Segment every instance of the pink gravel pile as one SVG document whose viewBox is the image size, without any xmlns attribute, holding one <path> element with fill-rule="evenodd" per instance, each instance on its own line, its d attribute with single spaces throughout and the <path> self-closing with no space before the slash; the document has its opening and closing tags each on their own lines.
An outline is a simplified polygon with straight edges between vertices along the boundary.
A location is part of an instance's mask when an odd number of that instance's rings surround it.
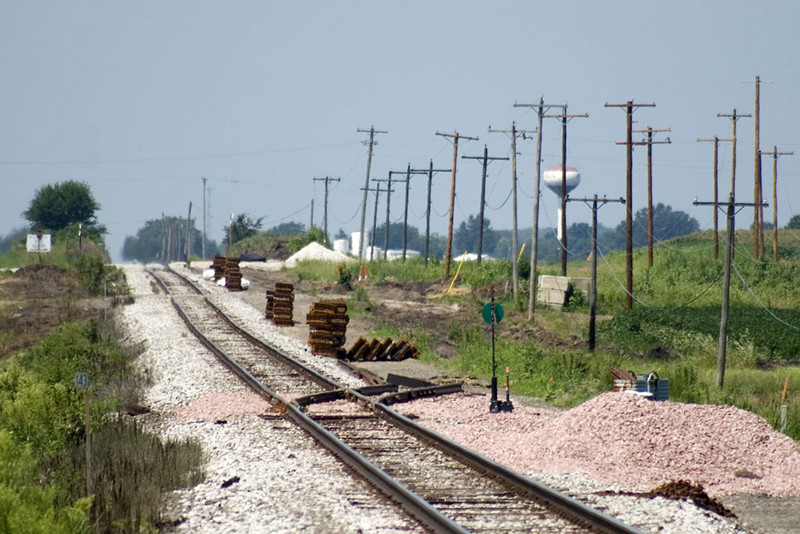
<svg viewBox="0 0 800 534">
<path fill-rule="evenodd" d="M 401 412 L 418 416 L 420 423 L 518 471 L 562 474 L 580 472 L 598 480 L 644 490 L 674 479 L 686 479 L 703 485 L 709 495 L 716 496 L 736 493 L 765 494 L 777 496 L 800 495 L 800 451 L 795 441 L 776 431 L 758 415 L 733 407 L 650 401 L 630 393 L 609 392 L 598 396 L 575 408 L 557 414 L 517 404 L 513 413 L 489 414 L 489 396 L 462 395 L 424 399 L 395 407 Z"/>
<path fill-rule="evenodd" d="M 239 415 L 255 415 L 274 412 L 272 405 L 262 397 L 254 393 L 217 393 L 199 397 L 187 406 L 178 407 L 173 412 L 174 418 L 179 421 L 216 421 Z"/>
</svg>

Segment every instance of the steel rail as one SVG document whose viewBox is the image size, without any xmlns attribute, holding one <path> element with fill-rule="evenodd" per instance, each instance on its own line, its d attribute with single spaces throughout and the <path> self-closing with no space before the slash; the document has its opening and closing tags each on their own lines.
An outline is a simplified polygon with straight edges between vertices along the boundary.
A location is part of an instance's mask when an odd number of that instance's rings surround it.
<svg viewBox="0 0 800 534">
<path fill-rule="evenodd" d="M 641 534 L 641 531 L 508 468 L 480 454 L 470 450 L 442 435 L 419 425 L 389 407 L 390 403 L 407 401 L 417 397 L 448 393 L 461 389 L 461 383 L 401 392 L 376 401 L 368 395 L 386 393 L 386 387 L 372 387 L 344 390 L 337 384 L 334 391 L 322 392 L 291 401 L 279 393 L 268 388 L 210 341 L 195 327 L 160 278 L 152 270 L 148 269 L 169 295 L 173 305 L 189 328 L 218 359 L 255 391 L 267 398 L 297 424 L 357 473 L 397 503 L 411 515 L 435 533 L 466 533 L 466 529 L 357 452 L 302 410 L 309 404 L 345 398 L 354 399 L 362 405 L 371 407 L 375 414 L 404 431 L 425 440 L 443 452 L 510 486 L 518 493 L 547 503 L 552 508 L 600 532 L 611 534 Z M 220 315 L 236 330 L 272 351 L 276 350 L 248 333 L 220 310 Z M 170 271 L 202 293 L 193 283 L 178 273 Z M 212 308 L 218 309 L 205 295 L 205 299 Z M 304 364 L 297 362 L 304 370 Z"/>
<path fill-rule="evenodd" d="M 381 399 L 376 401 L 354 391 L 350 393 L 363 403 L 372 405 L 375 413 L 384 419 L 405 431 L 432 443 L 442 451 L 508 484 L 520 493 L 532 496 L 533 498 L 547 502 L 550 506 L 584 522 L 601 532 L 611 534 L 642 534 L 642 531 L 620 521 L 558 491 L 512 470 L 489 458 L 467 448 L 441 434 L 420 425 L 392 409 Z M 405 398 L 395 397 L 389 400 L 402 402 Z M 436 394 L 428 391 L 427 395 Z"/>
<path fill-rule="evenodd" d="M 227 367 L 238 376 L 243 379 L 248 386 L 261 395 L 268 398 L 272 404 L 286 413 L 289 418 L 335 455 L 346 465 L 395 502 L 432 532 L 436 534 L 465 534 L 469 532 L 443 514 L 429 503 L 408 489 L 355 451 L 303 412 L 301 407 L 294 404 L 281 394 L 268 388 L 202 334 L 180 307 L 163 282 L 151 268 L 147 271 L 160 283 L 170 297 L 173 305 L 194 335 Z M 342 390 L 320 393 L 318 402 L 327 399 L 343 398 L 346 393 Z M 382 389 L 365 387 L 367 394 Z M 239 331 L 238 325 L 230 323 Z"/>
</svg>

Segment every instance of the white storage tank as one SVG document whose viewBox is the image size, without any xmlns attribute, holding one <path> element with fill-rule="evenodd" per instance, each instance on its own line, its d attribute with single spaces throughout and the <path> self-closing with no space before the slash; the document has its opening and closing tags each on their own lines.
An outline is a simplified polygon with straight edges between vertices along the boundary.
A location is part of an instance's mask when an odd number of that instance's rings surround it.
<svg viewBox="0 0 800 534">
<path fill-rule="evenodd" d="M 334 239 L 333 242 L 333 250 L 340 253 L 344 254 L 348 254 L 349 243 L 349 239 Z"/>
</svg>

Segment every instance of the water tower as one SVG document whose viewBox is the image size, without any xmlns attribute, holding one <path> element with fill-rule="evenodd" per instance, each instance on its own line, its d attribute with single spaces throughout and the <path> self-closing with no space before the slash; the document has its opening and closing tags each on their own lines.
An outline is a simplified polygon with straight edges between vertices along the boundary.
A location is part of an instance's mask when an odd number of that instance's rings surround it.
<svg viewBox="0 0 800 534">
<path fill-rule="evenodd" d="M 543 183 L 561 199 L 562 193 L 562 179 L 565 177 L 564 183 L 567 195 L 580 184 L 580 175 L 577 169 L 570 166 L 566 166 L 566 171 L 564 174 L 562 165 L 555 165 L 546 169 L 543 176 Z M 557 238 L 562 241 L 562 247 L 565 243 L 562 234 L 562 223 L 559 223 L 557 230 Z M 566 226 L 565 214 L 559 206 L 558 213 L 558 218 Z M 562 260 L 563 265 L 567 264 Z"/>
<path fill-rule="evenodd" d="M 543 183 L 560 198 L 562 193 L 562 165 L 555 165 L 546 169 L 543 175 Z M 566 193 L 568 194 L 580 184 L 580 174 L 576 168 L 570 166 L 566 166 Z"/>
</svg>

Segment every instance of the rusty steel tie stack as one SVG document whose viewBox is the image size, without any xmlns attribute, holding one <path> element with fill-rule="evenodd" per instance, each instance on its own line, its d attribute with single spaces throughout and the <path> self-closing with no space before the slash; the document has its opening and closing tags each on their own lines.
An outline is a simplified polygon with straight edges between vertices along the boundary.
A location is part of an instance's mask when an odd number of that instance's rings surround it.
<svg viewBox="0 0 800 534">
<path fill-rule="evenodd" d="M 306 318 L 306 322 L 309 326 L 309 337 L 308 341 L 312 354 L 338 358 L 344 358 L 347 352 L 343 349 L 346 339 L 346 330 L 349 319 L 347 312 L 347 303 L 343 300 L 326 300 L 313 303 Z"/>
<path fill-rule="evenodd" d="M 417 358 L 419 353 L 415 346 L 404 339 L 396 341 L 389 338 L 382 341 L 374 338 L 369 341 L 361 336 L 353 345 L 346 355 L 346 359 L 353 361 L 399 361 L 409 358 Z"/>
</svg>

